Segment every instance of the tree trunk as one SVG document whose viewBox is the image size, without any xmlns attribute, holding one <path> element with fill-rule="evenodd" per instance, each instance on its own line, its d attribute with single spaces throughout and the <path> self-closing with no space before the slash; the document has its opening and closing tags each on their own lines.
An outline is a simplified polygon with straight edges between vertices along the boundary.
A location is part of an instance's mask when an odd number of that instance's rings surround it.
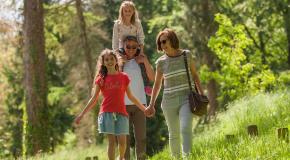
<svg viewBox="0 0 290 160">
<path fill-rule="evenodd" d="M 80 0 L 75 0 L 78 19 L 78 21 L 80 32 L 80 36 L 82 47 L 83 50 L 85 54 L 85 58 L 87 66 L 87 83 L 89 87 L 88 92 L 88 97 L 91 96 L 91 90 L 94 78 L 94 74 L 95 74 L 93 67 L 92 61 L 92 57 L 89 44 L 86 29 L 86 25 L 85 20 L 83 14 L 82 1 Z M 79 125 L 76 130 L 76 132 L 78 139 L 78 143 L 77 145 L 81 147 L 87 147 L 92 144 L 95 144 L 96 135 L 95 131 L 97 127 L 97 126 L 94 125 L 94 118 L 96 115 L 92 112 L 85 117 L 84 117 L 82 121 L 82 125 Z"/>
<path fill-rule="evenodd" d="M 192 1 L 190 0 L 183 0 L 187 9 L 184 21 L 185 30 L 187 31 L 190 38 L 194 44 L 194 49 L 195 47 L 200 57 L 197 56 L 197 60 L 199 60 L 206 64 L 210 69 L 210 71 L 216 71 L 216 66 L 214 62 L 215 58 L 214 54 L 210 50 L 207 46 L 208 41 L 210 36 L 211 36 L 215 33 L 216 27 L 214 23 L 214 15 L 215 11 L 213 3 L 207 0 Z M 216 110 L 218 106 L 217 98 L 218 86 L 215 80 L 212 79 L 208 81 L 207 87 L 209 100 L 210 102 L 209 115 L 206 120 L 212 115 L 214 115 Z"/>
<path fill-rule="evenodd" d="M 85 20 L 83 14 L 82 4 L 81 0 L 76 0 L 76 6 L 78 19 L 80 30 L 80 35 L 83 51 L 84 49 L 86 61 L 88 69 L 87 73 L 88 75 L 88 82 L 89 88 L 91 88 L 94 77 L 94 71 L 92 63 L 92 57 L 90 51 L 90 47 L 88 43 L 88 40 L 86 30 L 86 25 Z M 90 91 L 89 92 L 90 94 Z"/>
<path fill-rule="evenodd" d="M 24 135 L 26 140 L 26 148 L 28 153 L 33 155 L 39 152 L 45 152 L 49 150 L 49 130 L 47 100 L 46 68 L 45 45 L 44 34 L 44 30 L 43 11 L 42 0 L 24 0 L 24 54 L 23 58 L 24 64 L 24 79 L 25 97 L 27 118 L 26 135 Z"/>
<path fill-rule="evenodd" d="M 264 31 L 258 31 L 259 47 L 259 48 L 261 52 L 261 56 L 262 64 L 266 64 L 266 55 L 267 55 L 265 46 L 264 37 Z M 256 18 L 256 24 L 258 28 L 260 28 L 262 24 L 261 25 L 262 15 L 258 15 Z"/>
<path fill-rule="evenodd" d="M 214 16 L 215 10 L 213 2 L 206 0 L 193 1 L 189 0 L 183 0 L 187 7 L 186 18 L 184 22 L 185 29 L 192 40 L 197 51 L 201 56 L 196 58 L 204 62 L 210 69 L 210 71 L 216 71 L 215 57 L 214 55 L 207 46 L 208 41 L 210 36 L 211 36 L 215 33 L 216 27 L 214 23 Z M 218 106 L 217 95 L 218 92 L 217 83 L 214 79 L 209 80 L 207 85 L 208 95 L 210 103 L 209 113 L 209 117 L 215 114 L 215 112 Z"/>
<path fill-rule="evenodd" d="M 285 26 L 285 30 L 287 38 L 288 50 L 288 69 L 290 69 L 290 7 L 289 9 L 290 4 L 290 0 L 287 1 L 288 4 L 283 13 L 283 17 Z"/>
<path fill-rule="evenodd" d="M 206 27 L 200 28 L 205 30 L 203 32 L 206 37 L 208 37 L 212 36 L 215 31 L 215 26 L 213 25 L 214 21 L 213 23 L 214 17 L 213 19 L 214 13 L 213 6 L 211 6 L 212 4 L 207 0 L 203 0 L 202 3 L 202 12 L 204 24 Z M 218 97 L 218 87 L 217 83 L 214 79 L 210 79 L 208 82 L 207 86 L 209 101 L 210 106 L 208 114 L 208 118 L 211 118 L 209 117 L 214 116 L 218 106 L 217 95 Z M 208 47 L 207 46 L 208 40 L 207 38 L 204 45 L 205 47 L 205 62 L 209 67 L 211 72 L 213 72 L 217 70 L 217 68 L 214 62 L 215 58 L 214 55 Z"/>
</svg>

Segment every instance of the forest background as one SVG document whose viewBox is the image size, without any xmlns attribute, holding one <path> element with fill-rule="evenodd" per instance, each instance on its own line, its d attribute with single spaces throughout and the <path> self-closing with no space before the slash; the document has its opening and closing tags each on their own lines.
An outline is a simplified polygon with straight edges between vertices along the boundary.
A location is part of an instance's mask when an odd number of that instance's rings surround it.
<svg viewBox="0 0 290 160">
<path fill-rule="evenodd" d="M 99 105 L 83 120 L 81 125 L 76 126 L 72 123 L 75 116 L 82 109 L 89 98 L 91 86 L 95 72 L 96 60 L 101 51 L 105 48 L 111 48 L 112 31 L 114 20 L 118 19 L 118 12 L 121 0 L 42 0 L 7 1 L 1 0 L 0 7 L 0 93 L 0 157 L 17 157 L 34 155 L 38 153 L 51 153 L 70 148 L 100 145 L 104 142 L 104 137 L 96 132 L 96 121 Z M 215 117 L 229 109 L 228 104 L 245 96 L 253 96 L 259 93 L 268 93 L 280 91 L 285 92 L 290 84 L 290 0 L 196 0 L 134 0 L 142 23 L 145 35 L 145 54 L 149 57 L 152 64 L 163 54 L 156 51 L 155 39 L 158 32 L 167 27 L 174 29 L 180 38 L 181 48 L 189 49 L 195 57 L 197 66 L 203 85 L 210 100 L 209 113 L 204 117 L 197 119 L 194 127 L 196 135 L 205 130 L 205 126 L 215 121 Z M 147 121 L 147 150 L 149 157 L 161 150 L 168 142 L 167 128 L 159 106 L 155 117 Z M 160 105 L 161 93 L 157 104 Z"/>
</svg>

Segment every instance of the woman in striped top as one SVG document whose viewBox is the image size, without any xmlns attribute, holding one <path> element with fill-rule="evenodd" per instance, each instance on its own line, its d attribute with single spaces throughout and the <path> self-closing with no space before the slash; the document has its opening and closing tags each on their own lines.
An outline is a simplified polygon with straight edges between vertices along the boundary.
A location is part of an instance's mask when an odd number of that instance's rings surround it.
<svg viewBox="0 0 290 160">
<path fill-rule="evenodd" d="M 155 80 L 152 94 L 150 102 L 148 107 L 145 112 L 146 115 L 152 115 L 156 112 L 154 108 L 156 99 L 158 95 L 163 81 L 164 88 L 161 106 L 168 127 L 169 135 L 169 142 L 171 153 L 174 157 L 179 158 L 181 155 L 181 144 L 182 146 L 182 156 L 189 156 L 190 154 L 192 142 L 192 125 L 193 115 L 190 110 L 188 98 L 189 89 L 185 66 L 183 53 L 185 53 L 187 58 L 189 70 L 191 73 L 189 77 L 195 81 L 200 94 L 203 94 L 203 91 L 201 87 L 199 77 L 196 70 L 192 54 L 186 50 L 179 49 L 179 41 L 174 31 L 170 29 L 166 29 L 158 33 L 156 41 L 158 51 L 163 51 L 165 54 L 159 58 L 156 62 L 156 69 Z"/>
</svg>

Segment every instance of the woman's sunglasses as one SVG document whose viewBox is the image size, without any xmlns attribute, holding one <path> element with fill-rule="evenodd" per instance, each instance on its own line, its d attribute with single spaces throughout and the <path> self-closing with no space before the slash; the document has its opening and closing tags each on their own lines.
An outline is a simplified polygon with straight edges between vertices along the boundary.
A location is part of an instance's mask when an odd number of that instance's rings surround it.
<svg viewBox="0 0 290 160">
<path fill-rule="evenodd" d="M 127 45 L 126 48 L 129 49 L 136 49 L 138 47 L 134 46 L 131 46 Z"/>
</svg>

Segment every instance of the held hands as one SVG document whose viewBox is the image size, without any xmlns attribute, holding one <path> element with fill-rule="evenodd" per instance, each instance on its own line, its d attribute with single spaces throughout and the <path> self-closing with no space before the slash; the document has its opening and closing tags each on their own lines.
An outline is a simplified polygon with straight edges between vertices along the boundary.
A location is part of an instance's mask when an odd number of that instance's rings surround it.
<svg viewBox="0 0 290 160">
<path fill-rule="evenodd" d="M 151 116 L 146 114 L 146 112 L 147 108 L 142 104 L 142 107 L 141 108 L 139 107 L 143 112 L 146 117 L 151 117 Z"/>
<path fill-rule="evenodd" d="M 144 113 L 146 116 L 147 117 L 153 117 L 154 116 L 156 111 L 155 110 L 154 105 L 152 105 L 150 104 L 146 109 L 144 112 Z"/>
</svg>

